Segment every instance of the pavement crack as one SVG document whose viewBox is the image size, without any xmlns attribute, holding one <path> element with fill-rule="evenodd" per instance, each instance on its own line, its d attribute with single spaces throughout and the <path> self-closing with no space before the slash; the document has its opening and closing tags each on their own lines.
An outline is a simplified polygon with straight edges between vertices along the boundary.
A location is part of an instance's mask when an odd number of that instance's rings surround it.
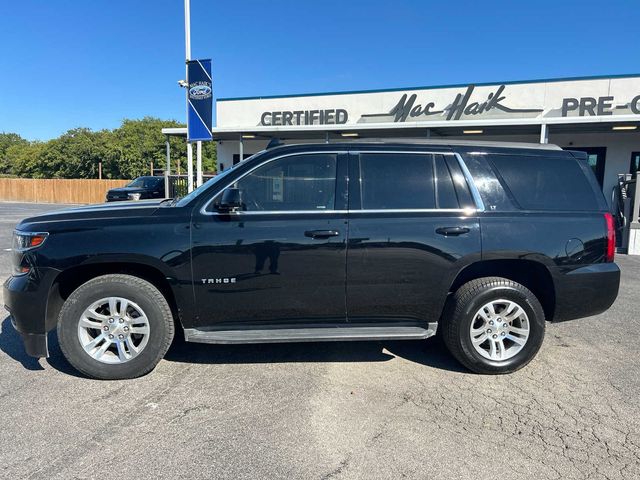
<svg viewBox="0 0 640 480">
<path fill-rule="evenodd" d="M 335 469 L 329 472 L 323 476 L 322 475 L 321 480 L 326 480 L 340 476 L 348 467 L 349 465 L 349 457 L 345 457 Z"/>
</svg>

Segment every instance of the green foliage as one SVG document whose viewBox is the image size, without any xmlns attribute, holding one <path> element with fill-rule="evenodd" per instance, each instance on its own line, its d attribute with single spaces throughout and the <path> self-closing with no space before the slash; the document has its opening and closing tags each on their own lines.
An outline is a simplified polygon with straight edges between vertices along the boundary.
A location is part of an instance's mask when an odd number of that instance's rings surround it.
<svg viewBox="0 0 640 480">
<path fill-rule="evenodd" d="M 165 137 L 161 132 L 162 128 L 184 126 L 178 122 L 161 120 L 150 116 L 139 120 L 124 119 L 120 127 L 113 130 L 92 131 L 86 128 L 71 129 L 59 137 L 45 142 L 30 142 L 13 133 L 0 133 L 0 176 L 5 175 L 32 178 L 98 178 L 99 165 L 102 161 L 102 177 L 116 179 L 124 178 L 129 179 L 150 173 L 151 163 L 156 171 L 164 170 L 166 161 Z M 178 165 L 182 173 L 186 172 L 186 140 L 170 136 L 172 173 L 176 173 Z M 204 142 L 203 147 L 203 170 L 208 174 L 216 171 L 216 142 Z"/>
<path fill-rule="evenodd" d="M 7 152 L 10 148 L 15 146 L 22 147 L 26 146 L 29 142 L 21 137 L 17 134 L 13 133 L 0 133 L 0 175 L 5 175 L 10 173 L 10 164 L 7 158 Z"/>
</svg>

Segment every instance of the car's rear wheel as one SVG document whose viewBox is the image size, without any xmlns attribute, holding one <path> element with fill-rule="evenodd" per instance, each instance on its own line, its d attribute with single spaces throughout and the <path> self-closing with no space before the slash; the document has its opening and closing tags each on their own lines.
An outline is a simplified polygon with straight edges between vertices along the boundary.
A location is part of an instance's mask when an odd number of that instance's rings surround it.
<svg viewBox="0 0 640 480">
<path fill-rule="evenodd" d="M 97 277 L 80 286 L 65 301 L 58 318 L 58 337 L 63 354 L 76 369 L 87 376 L 100 379 L 124 379 L 138 377 L 151 371 L 165 354 L 171 343 L 174 333 L 174 325 L 171 310 L 164 296 L 153 284 L 135 276 L 116 274 Z"/>
<path fill-rule="evenodd" d="M 457 360 L 471 370 L 478 373 L 493 374 L 508 373 L 522 368 L 534 358 L 541 346 L 544 338 L 545 322 L 544 312 L 539 301 L 533 293 L 522 285 L 508 279 L 497 277 L 487 277 L 470 281 L 459 288 L 453 295 L 443 318 L 443 338 L 448 348 Z"/>
</svg>

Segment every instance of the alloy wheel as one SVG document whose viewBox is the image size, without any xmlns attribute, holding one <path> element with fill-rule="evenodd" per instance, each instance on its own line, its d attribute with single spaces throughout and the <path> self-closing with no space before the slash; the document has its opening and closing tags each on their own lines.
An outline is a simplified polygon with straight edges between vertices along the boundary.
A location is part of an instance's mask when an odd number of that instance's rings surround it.
<svg viewBox="0 0 640 480">
<path fill-rule="evenodd" d="M 514 301 L 503 299 L 498 299 L 483 305 L 476 313 L 470 327 L 470 336 L 474 350 L 487 359 L 497 361 L 503 361 L 511 358 L 520 352 L 525 346 L 530 333 L 530 326 L 529 319 L 524 309 Z"/>
<path fill-rule="evenodd" d="M 144 349 L 148 343 L 150 331 L 149 320 L 141 307 L 131 300 L 121 297 L 107 297 L 94 302 L 83 312 L 78 324 L 78 337 L 81 345 L 86 353 L 94 359 L 102 363 L 115 364 L 128 362 L 139 355 Z"/>
</svg>

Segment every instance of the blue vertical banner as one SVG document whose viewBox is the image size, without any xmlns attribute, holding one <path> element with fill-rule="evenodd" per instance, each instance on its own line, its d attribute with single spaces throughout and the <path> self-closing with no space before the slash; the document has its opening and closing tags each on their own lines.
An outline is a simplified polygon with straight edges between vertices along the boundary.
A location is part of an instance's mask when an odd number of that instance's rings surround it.
<svg viewBox="0 0 640 480">
<path fill-rule="evenodd" d="M 203 60 L 192 60 L 187 62 L 187 80 L 188 84 L 187 101 L 187 123 L 188 135 L 187 139 L 189 142 L 198 141 L 212 141 L 212 92 L 211 59 L 205 59 Z"/>
</svg>

